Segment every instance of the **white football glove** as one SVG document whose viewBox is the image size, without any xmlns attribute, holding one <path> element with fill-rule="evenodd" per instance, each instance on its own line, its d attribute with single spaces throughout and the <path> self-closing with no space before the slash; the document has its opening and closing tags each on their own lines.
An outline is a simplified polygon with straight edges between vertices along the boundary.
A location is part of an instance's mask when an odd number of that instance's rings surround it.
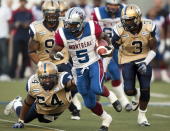
<svg viewBox="0 0 170 131">
<path fill-rule="evenodd" d="M 62 52 L 58 52 L 54 55 L 54 59 L 58 61 L 63 59 L 64 58 L 64 54 Z"/>
</svg>

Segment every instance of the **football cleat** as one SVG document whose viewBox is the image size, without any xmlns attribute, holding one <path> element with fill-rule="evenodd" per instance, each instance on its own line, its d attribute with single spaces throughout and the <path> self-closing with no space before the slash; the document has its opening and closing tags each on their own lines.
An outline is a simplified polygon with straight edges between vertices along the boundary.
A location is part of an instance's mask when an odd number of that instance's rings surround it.
<svg viewBox="0 0 170 131">
<path fill-rule="evenodd" d="M 98 131 L 108 131 L 108 127 L 104 126 L 101 126 Z"/>
<path fill-rule="evenodd" d="M 71 119 L 72 120 L 80 120 L 80 111 L 79 110 L 75 110 L 72 112 Z"/>
<path fill-rule="evenodd" d="M 122 106 L 120 102 L 119 101 L 118 99 L 117 101 L 115 101 L 112 105 L 117 112 L 121 112 L 122 110 Z"/>
<path fill-rule="evenodd" d="M 112 118 L 111 115 L 108 114 L 104 111 L 101 117 L 102 120 L 102 126 L 100 127 L 101 131 L 108 131 L 108 128 L 109 127 L 112 121 Z M 106 129 L 105 127 L 107 127 Z M 102 127 L 104 127 L 102 128 Z M 104 129 L 102 130 L 102 129 Z M 107 129 L 107 130 L 106 130 Z"/>
<path fill-rule="evenodd" d="M 128 112 L 132 110 L 132 105 L 128 104 L 125 106 L 125 110 Z"/>
<path fill-rule="evenodd" d="M 135 111 L 138 109 L 139 105 L 140 104 L 134 101 L 132 101 L 132 110 Z"/>
<path fill-rule="evenodd" d="M 12 107 L 14 107 L 14 103 L 18 101 L 21 102 L 22 101 L 22 97 L 18 96 L 16 98 L 9 102 L 6 106 L 4 110 L 4 114 L 7 115 L 8 115 L 13 112 L 14 108 Z"/>
<path fill-rule="evenodd" d="M 147 121 L 143 121 L 142 123 L 138 123 L 139 126 L 150 126 L 151 124 Z"/>
</svg>

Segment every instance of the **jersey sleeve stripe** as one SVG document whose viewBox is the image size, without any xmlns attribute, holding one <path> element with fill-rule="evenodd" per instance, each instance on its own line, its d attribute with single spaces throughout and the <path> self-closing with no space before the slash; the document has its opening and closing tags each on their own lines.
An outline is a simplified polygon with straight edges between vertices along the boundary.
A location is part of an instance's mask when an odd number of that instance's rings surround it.
<svg viewBox="0 0 170 131">
<path fill-rule="evenodd" d="M 101 19 L 99 8 L 94 8 L 95 14 L 97 18 L 98 21 L 102 20 Z"/>
<path fill-rule="evenodd" d="M 90 21 L 89 23 L 92 36 L 94 33 L 95 35 L 95 27 L 93 26 L 95 26 L 93 21 Z"/>
<path fill-rule="evenodd" d="M 63 79 L 66 74 L 69 74 L 67 72 L 63 72 L 61 75 L 60 79 L 60 83 L 62 87 L 63 88 L 64 88 Z"/>
<path fill-rule="evenodd" d="M 60 35 L 59 31 L 58 30 L 55 34 L 55 43 L 60 46 L 64 47 L 64 43 Z"/>
<path fill-rule="evenodd" d="M 30 24 L 30 27 L 34 34 L 35 35 L 36 34 L 36 30 L 33 24 Z"/>
<path fill-rule="evenodd" d="M 113 31 L 117 34 L 115 35 L 120 36 L 120 34 L 118 32 L 116 24 L 113 28 Z"/>
<path fill-rule="evenodd" d="M 67 44 L 67 40 L 65 36 L 64 32 L 62 28 L 60 28 L 59 31 L 59 33 L 63 41 L 64 46 L 66 47 L 67 46 L 66 42 Z"/>
</svg>

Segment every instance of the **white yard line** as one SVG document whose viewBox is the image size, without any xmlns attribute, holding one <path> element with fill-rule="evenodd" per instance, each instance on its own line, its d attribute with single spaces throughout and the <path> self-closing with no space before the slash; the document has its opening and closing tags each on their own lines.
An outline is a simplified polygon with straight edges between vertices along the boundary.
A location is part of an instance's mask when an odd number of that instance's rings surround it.
<svg viewBox="0 0 170 131">
<path fill-rule="evenodd" d="M 151 97 L 162 98 L 166 98 L 170 97 L 169 95 L 161 93 L 151 93 Z"/>
<path fill-rule="evenodd" d="M 37 125 L 33 124 L 24 124 L 26 125 L 36 127 L 50 130 L 59 131 L 63 131 L 65 130 L 55 129 L 57 128 L 52 128 L 44 126 Z M 15 123 L 15 121 L 6 120 L 4 119 L 0 119 L 0 121 L 10 123 Z"/>
<path fill-rule="evenodd" d="M 170 116 L 161 114 L 152 114 L 153 116 L 165 118 L 170 118 Z"/>
</svg>

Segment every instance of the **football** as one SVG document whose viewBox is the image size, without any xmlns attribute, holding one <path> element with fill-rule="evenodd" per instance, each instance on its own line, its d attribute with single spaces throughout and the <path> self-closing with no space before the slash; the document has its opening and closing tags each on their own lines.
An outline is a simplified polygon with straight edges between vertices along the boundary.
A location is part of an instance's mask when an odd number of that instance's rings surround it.
<svg viewBox="0 0 170 131">
<path fill-rule="evenodd" d="M 107 53 L 107 48 L 104 46 L 108 46 L 108 43 L 104 40 L 103 39 L 99 41 L 96 43 L 96 51 L 99 55 L 103 55 L 103 54 Z"/>
</svg>

